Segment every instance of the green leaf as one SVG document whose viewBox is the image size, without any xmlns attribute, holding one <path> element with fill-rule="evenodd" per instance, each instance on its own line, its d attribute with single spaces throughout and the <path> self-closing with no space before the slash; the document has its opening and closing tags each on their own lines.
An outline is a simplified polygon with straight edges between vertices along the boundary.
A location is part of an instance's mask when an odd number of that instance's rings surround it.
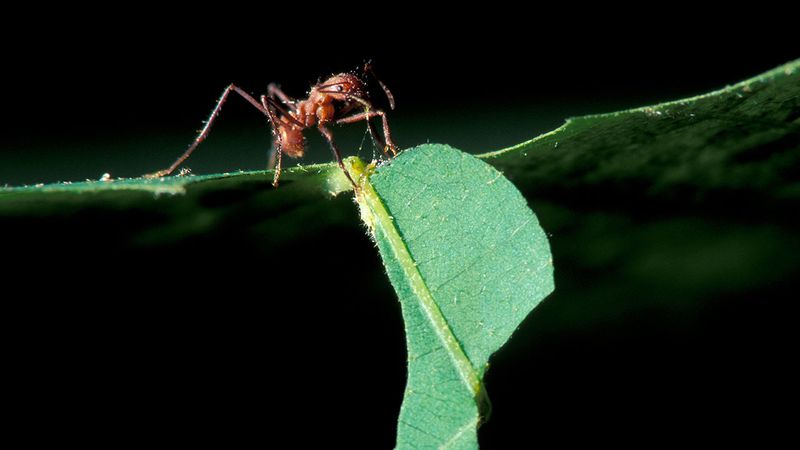
<svg viewBox="0 0 800 450">
<path fill-rule="evenodd" d="M 398 425 L 397 448 L 437 447 L 442 448 L 477 448 L 477 426 L 488 411 L 488 402 L 482 380 L 489 358 L 511 335 L 528 313 L 553 290 L 553 268 L 548 241 L 536 218 L 519 192 L 500 172 L 476 158 L 445 145 L 424 145 L 405 152 L 364 179 L 358 201 L 365 221 L 371 228 L 390 278 L 403 306 L 408 354 L 408 380 Z"/>
</svg>

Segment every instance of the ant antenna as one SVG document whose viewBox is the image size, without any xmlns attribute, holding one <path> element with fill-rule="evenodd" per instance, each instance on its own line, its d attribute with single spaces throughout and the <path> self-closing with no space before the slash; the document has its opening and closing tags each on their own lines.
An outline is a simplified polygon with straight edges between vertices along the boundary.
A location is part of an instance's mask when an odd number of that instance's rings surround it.
<svg viewBox="0 0 800 450">
<path fill-rule="evenodd" d="M 372 61 L 370 60 L 365 63 L 364 68 L 364 72 L 370 74 L 378 83 L 383 90 L 389 102 L 390 109 L 393 110 L 395 109 L 395 103 L 394 98 L 391 92 L 388 88 L 377 76 L 372 66 Z"/>
</svg>

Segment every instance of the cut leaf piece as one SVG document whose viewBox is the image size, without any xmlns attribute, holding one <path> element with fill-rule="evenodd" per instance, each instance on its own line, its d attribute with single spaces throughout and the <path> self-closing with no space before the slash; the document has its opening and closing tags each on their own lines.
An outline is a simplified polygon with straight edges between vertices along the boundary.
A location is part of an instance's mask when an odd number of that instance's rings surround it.
<svg viewBox="0 0 800 450">
<path fill-rule="evenodd" d="M 490 356 L 503 345 L 529 312 L 554 289 L 552 260 L 548 241 L 535 216 L 517 189 L 496 169 L 472 156 L 445 145 L 425 145 L 405 151 L 390 163 L 361 178 L 362 188 L 357 198 L 365 221 L 372 229 L 388 274 L 401 302 L 405 322 L 408 354 L 408 380 L 398 425 L 397 448 L 477 448 L 477 426 L 488 412 L 488 400 L 481 382 Z M 351 163 L 357 173 L 357 163 Z"/>
</svg>

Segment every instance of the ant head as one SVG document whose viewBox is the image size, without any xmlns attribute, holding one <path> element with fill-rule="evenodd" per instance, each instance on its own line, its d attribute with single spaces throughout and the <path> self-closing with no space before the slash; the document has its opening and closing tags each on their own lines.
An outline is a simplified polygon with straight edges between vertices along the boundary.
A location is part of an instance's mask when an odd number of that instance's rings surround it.
<svg viewBox="0 0 800 450">
<path fill-rule="evenodd" d="M 368 96 L 366 87 L 363 81 L 355 75 L 347 73 L 342 73 L 331 77 L 324 82 L 316 86 L 318 92 L 327 94 L 335 100 L 344 101 L 349 101 L 355 99 L 361 99 L 366 100 Z"/>
</svg>

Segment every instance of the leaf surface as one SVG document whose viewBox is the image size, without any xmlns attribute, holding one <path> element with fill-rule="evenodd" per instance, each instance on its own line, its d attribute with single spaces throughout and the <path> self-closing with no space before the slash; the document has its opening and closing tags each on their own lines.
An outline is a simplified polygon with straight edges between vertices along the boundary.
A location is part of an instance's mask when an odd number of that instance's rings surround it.
<svg viewBox="0 0 800 450">
<path fill-rule="evenodd" d="M 408 380 L 398 425 L 397 448 L 435 447 L 446 448 L 477 448 L 476 428 L 490 408 L 482 380 L 489 358 L 510 336 L 529 312 L 553 290 L 553 267 L 548 241 L 535 216 L 517 189 L 496 169 L 472 156 L 445 145 L 424 145 L 405 151 L 391 163 L 379 167 L 365 182 L 362 195 L 357 196 L 365 221 L 371 226 L 389 276 L 401 302 L 405 323 L 408 354 Z"/>
</svg>

